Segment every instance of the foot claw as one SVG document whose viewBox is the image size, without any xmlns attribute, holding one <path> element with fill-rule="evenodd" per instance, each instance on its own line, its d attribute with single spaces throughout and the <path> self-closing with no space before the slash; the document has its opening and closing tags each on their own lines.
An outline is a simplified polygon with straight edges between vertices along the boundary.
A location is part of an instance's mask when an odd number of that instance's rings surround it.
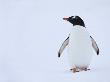
<svg viewBox="0 0 110 82">
<path fill-rule="evenodd" d="M 72 71 L 74 69 L 69 69 Z"/>
</svg>

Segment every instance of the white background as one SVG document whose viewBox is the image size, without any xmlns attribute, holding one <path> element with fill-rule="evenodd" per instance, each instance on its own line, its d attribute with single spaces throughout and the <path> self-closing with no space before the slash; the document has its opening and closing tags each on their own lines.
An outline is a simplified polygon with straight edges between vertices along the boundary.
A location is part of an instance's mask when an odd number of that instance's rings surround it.
<svg viewBox="0 0 110 82">
<path fill-rule="evenodd" d="M 110 0 L 0 0 L 0 82 L 110 82 L 110 42 L 110 9 Z M 69 67 L 67 59 L 67 50 L 65 49 L 64 53 L 63 53 L 61 58 L 57 58 L 57 53 L 62 43 L 67 37 L 69 33 L 72 26 L 71 24 L 62 20 L 63 17 L 71 16 L 74 15 L 79 15 L 85 22 L 87 29 L 91 35 L 96 41 L 100 49 L 100 55 L 96 57 L 96 54 L 93 55 L 93 59 L 91 64 L 90 67 L 91 70 L 86 72 L 82 72 L 74 74 L 73 73 L 69 71 Z"/>
</svg>

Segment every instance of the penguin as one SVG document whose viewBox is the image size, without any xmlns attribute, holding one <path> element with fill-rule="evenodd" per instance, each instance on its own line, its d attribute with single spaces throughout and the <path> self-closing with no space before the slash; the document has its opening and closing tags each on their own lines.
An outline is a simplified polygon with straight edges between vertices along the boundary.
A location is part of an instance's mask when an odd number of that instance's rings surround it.
<svg viewBox="0 0 110 82">
<path fill-rule="evenodd" d="M 68 50 L 67 48 L 68 52 L 68 55 L 67 55 L 69 63 L 71 67 L 71 69 L 69 70 L 73 71 L 73 73 L 81 71 L 86 71 L 91 69 L 88 69 L 89 66 L 92 59 L 92 55 L 94 54 L 94 49 L 97 55 L 99 55 L 99 50 L 98 46 L 96 42 L 93 38 L 91 35 L 90 37 L 90 35 L 86 28 L 83 20 L 78 16 L 70 16 L 72 17 L 63 18 L 63 20 L 70 22 L 73 26 L 69 35 L 63 43 L 60 48 L 58 52 L 58 57 L 60 57 L 63 51 L 66 47 L 67 45 L 68 47 L 67 46 Z"/>
</svg>

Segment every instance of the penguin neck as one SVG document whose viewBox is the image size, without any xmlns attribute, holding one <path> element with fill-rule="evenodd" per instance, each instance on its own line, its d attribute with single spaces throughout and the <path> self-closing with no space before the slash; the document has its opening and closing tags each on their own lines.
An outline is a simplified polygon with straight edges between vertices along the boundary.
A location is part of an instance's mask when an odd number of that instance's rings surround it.
<svg viewBox="0 0 110 82">
<path fill-rule="evenodd" d="M 80 27 L 87 28 L 85 26 L 79 25 L 73 25 L 73 27 L 79 26 Z"/>
</svg>

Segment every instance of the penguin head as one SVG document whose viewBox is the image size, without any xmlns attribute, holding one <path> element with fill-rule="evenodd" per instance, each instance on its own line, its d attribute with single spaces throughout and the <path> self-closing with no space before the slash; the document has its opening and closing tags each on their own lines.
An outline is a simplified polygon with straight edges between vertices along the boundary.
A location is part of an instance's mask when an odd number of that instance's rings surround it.
<svg viewBox="0 0 110 82">
<path fill-rule="evenodd" d="M 64 18 L 62 19 L 68 21 L 73 24 L 73 26 L 78 25 L 85 27 L 84 21 L 78 16 L 70 16 L 72 17 Z"/>
</svg>

